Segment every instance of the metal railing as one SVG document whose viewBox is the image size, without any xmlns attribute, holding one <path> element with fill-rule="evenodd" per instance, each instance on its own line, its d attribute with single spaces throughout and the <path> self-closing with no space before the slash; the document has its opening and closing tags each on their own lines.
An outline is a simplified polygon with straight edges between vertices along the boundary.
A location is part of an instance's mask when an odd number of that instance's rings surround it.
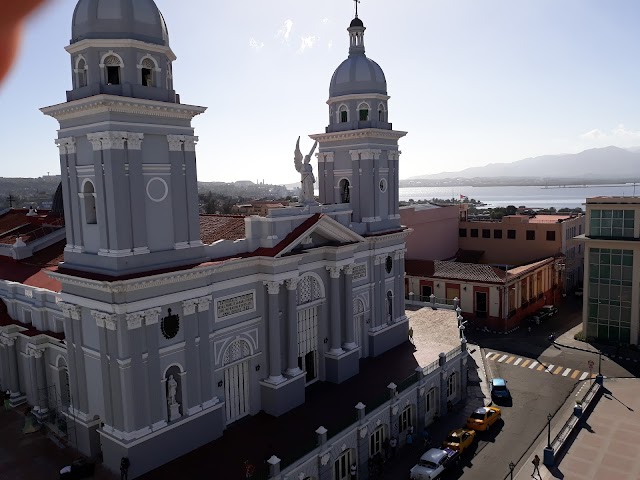
<svg viewBox="0 0 640 480">
<path fill-rule="evenodd" d="M 461 354 L 462 350 L 462 346 L 459 346 L 446 353 L 446 360 L 447 362 Z"/>
<path fill-rule="evenodd" d="M 424 367 L 423 370 L 423 375 L 426 376 L 439 368 L 439 360 L 437 360 Z"/>
</svg>

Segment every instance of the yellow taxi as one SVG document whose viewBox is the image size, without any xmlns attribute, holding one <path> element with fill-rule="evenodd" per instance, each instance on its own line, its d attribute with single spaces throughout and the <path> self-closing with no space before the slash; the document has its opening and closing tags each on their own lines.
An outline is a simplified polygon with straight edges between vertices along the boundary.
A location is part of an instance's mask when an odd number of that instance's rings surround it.
<svg viewBox="0 0 640 480">
<path fill-rule="evenodd" d="M 442 448 L 449 448 L 460 453 L 461 453 L 472 444 L 475 438 L 476 433 L 474 430 L 464 429 L 458 429 L 450 432 L 447 437 L 443 443 Z"/>
<path fill-rule="evenodd" d="M 493 406 L 489 406 L 476 409 L 467 420 L 466 428 L 478 431 L 488 431 L 492 425 L 501 418 L 501 409 Z"/>
</svg>

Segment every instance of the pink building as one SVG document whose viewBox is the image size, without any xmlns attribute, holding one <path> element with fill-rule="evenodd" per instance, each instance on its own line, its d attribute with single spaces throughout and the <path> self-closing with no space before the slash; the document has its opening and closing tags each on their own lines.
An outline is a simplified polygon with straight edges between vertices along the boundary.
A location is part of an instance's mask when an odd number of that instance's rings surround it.
<svg viewBox="0 0 640 480">
<path fill-rule="evenodd" d="M 428 204 L 413 205 L 400 208 L 401 223 L 413 229 L 413 233 L 406 239 L 407 257 L 416 260 L 442 260 L 454 258 L 458 250 L 458 228 L 460 216 L 460 205 L 443 206 Z"/>
</svg>

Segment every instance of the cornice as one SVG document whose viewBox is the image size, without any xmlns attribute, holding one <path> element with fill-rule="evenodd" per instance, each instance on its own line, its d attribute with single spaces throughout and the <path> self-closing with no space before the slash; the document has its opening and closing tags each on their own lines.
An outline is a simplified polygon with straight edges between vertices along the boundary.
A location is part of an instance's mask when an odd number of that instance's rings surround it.
<svg viewBox="0 0 640 480">
<path fill-rule="evenodd" d="M 65 49 L 68 53 L 73 54 L 80 52 L 89 48 L 99 48 L 103 49 L 108 48 L 137 48 L 148 51 L 165 54 L 171 61 L 175 61 L 177 58 L 173 51 L 168 47 L 136 40 L 128 39 L 85 39 L 65 47 Z"/>
<path fill-rule="evenodd" d="M 405 136 L 409 132 L 371 128 L 367 129 L 349 130 L 348 131 L 317 134 L 308 135 L 310 138 L 316 141 L 321 142 L 339 141 L 370 138 L 387 139 L 397 140 Z"/>
<path fill-rule="evenodd" d="M 47 107 L 41 108 L 41 112 L 58 120 L 64 120 L 102 113 L 124 113 L 191 120 L 196 116 L 206 111 L 206 107 L 140 99 L 103 94 Z"/>
<path fill-rule="evenodd" d="M 329 105 L 336 103 L 342 102 L 362 100 L 370 100 L 372 99 L 384 101 L 388 101 L 391 97 L 387 95 L 374 93 L 370 94 L 358 94 L 344 95 L 332 97 L 329 98 L 326 103 Z"/>
</svg>

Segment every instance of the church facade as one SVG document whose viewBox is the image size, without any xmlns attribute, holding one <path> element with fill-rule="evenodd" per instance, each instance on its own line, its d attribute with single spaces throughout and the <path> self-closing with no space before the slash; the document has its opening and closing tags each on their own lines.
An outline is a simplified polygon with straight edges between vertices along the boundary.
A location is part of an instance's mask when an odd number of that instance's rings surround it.
<svg viewBox="0 0 640 480">
<path fill-rule="evenodd" d="M 197 138 L 190 121 L 207 109 L 182 103 L 173 86 L 172 67 L 176 57 L 170 47 L 167 26 L 153 0 L 80 0 L 75 8 L 69 53 L 73 86 L 65 102 L 41 110 L 58 121 L 65 233 L 64 262 L 46 271 L 55 286 L 34 286 L 3 279 L 0 290 L 8 318 L 0 325 L 0 386 L 10 392 L 13 405 L 26 401 L 45 419 L 51 400 L 41 392 L 54 384 L 61 396 L 79 449 L 88 456 L 102 452 L 105 464 L 116 472 L 122 457 L 130 457 L 133 478 L 221 436 L 229 424 L 262 410 L 277 416 L 305 402 L 305 389 L 318 380 L 339 383 L 359 373 L 359 359 L 378 355 L 407 340 L 408 325 L 403 297 L 405 238 L 411 231 L 401 226 L 398 207 L 399 141 L 406 133 L 394 130 L 390 122 L 386 80 L 382 69 L 365 55 L 363 22 L 356 17 L 349 27 L 349 57 L 337 68 L 330 83 L 329 121 L 324 133 L 310 136 L 319 143 L 318 170 L 320 201 L 271 210 L 267 216 L 229 217 L 199 216 L 196 167 Z"/>
</svg>

